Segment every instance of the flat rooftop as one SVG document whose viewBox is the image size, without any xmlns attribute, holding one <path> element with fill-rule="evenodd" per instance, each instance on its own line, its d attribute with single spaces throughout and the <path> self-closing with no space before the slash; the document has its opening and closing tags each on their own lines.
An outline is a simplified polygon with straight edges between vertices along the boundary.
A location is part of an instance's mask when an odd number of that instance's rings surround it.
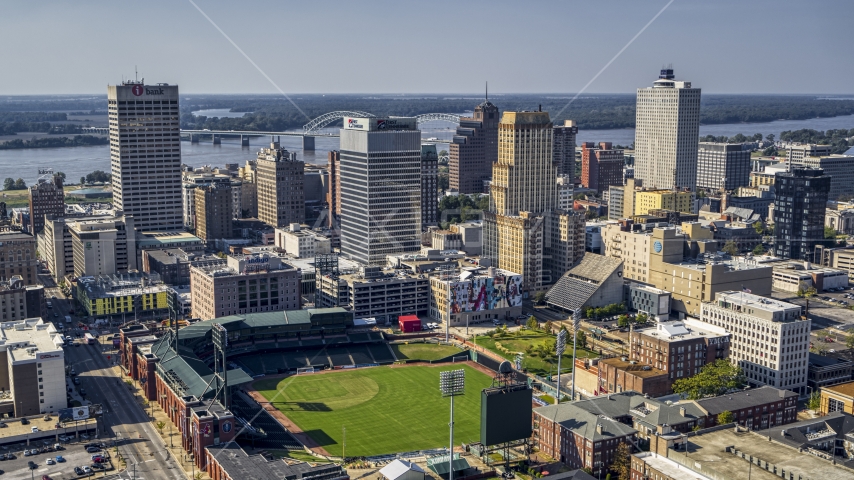
<svg viewBox="0 0 854 480">
<path fill-rule="evenodd" d="M 787 472 L 792 472 L 797 479 L 800 474 L 803 478 L 827 480 L 850 480 L 854 475 L 853 471 L 807 453 L 803 453 L 774 441 L 769 441 L 768 437 L 751 432 L 737 432 L 732 427 L 689 437 L 688 461 L 701 465 L 700 472 L 716 472 L 719 478 L 740 479 L 747 478 L 749 471 L 751 480 L 778 480 L 782 478 L 754 464 L 751 468 L 750 461 L 725 451 L 727 447 L 733 447 L 737 450 L 783 469 Z"/>
<path fill-rule="evenodd" d="M 674 480 L 711 480 L 710 477 L 702 475 L 667 458 L 652 452 L 642 452 L 634 455 L 634 456 L 642 460 L 652 468 Z"/>
<path fill-rule="evenodd" d="M 187 232 L 138 232 L 136 242 L 138 249 L 146 247 L 155 246 L 164 244 L 181 243 L 202 243 L 200 238 Z"/>
<path fill-rule="evenodd" d="M 624 361 L 617 357 L 598 361 L 600 365 L 607 364 L 616 368 L 629 372 L 638 377 L 643 378 L 649 378 L 667 374 L 666 372 L 651 366 L 638 363 L 632 363 L 629 361 Z"/>
<path fill-rule="evenodd" d="M 822 390 L 826 390 L 842 395 L 854 398 L 854 381 L 849 382 L 831 386 L 821 387 Z"/>
<path fill-rule="evenodd" d="M 682 321 L 677 321 L 661 322 L 651 327 L 635 330 L 636 333 L 651 336 L 669 342 L 690 339 L 707 338 L 730 335 L 725 329 L 714 325 L 697 320 L 686 320 Z"/>
<path fill-rule="evenodd" d="M 25 348 L 8 349 L 8 345 L 25 344 L 29 347 L 36 347 L 40 353 L 55 352 L 62 352 L 61 343 L 58 338 L 57 331 L 52 323 L 46 322 L 39 318 L 0 323 L 0 349 L 8 351 L 13 361 L 31 360 L 35 357 L 28 353 Z"/>
<path fill-rule="evenodd" d="M 744 307 L 748 306 L 752 309 L 770 312 L 783 312 L 795 309 L 800 313 L 800 306 L 786 302 L 741 291 L 726 291 L 717 293 L 715 302 L 723 301 Z"/>
</svg>

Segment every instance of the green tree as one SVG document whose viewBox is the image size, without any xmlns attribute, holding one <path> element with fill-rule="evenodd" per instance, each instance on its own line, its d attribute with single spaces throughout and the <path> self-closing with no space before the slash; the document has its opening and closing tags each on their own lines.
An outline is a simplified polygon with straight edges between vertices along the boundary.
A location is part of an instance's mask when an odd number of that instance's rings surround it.
<svg viewBox="0 0 854 480">
<path fill-rule="evenodd" d="M 854 349 L 854 333 L 853 333 L 846 336 L 846 340 L 845 341 L 846 347 L 850 349 Z"/>
<path fill-rule="evenodd" d="M 80 179 L 80 184 L 81 186 L 86 184 L 86 180 L 85 177 L 81 176 Z"/>
<path fill-rule="evenodd" d="M 577 333 L 576 339 L 576 343 L 579 348 L 587 348 L 587 337 L 585 332 L 579 329 Z"/>
<path fill-rule="evenodd" d="M 60 171 L 59 171 L 55 173 L 55 177 L 56 176 L 62 179 L 62 180 L 64 183 L 66 179 L 66 175 L 64 172 Z"/>
<path fill-rule="evenodd" d="M 534 303 L 538 305 L 542 305 L 545 303 L 546 297 L 546 293 L 543 291 L 538 291 L 534 296 Z"/>
<path fill-rule="evenodd" d="M 6 190 L 14 190 L 14 186 L 15 182 L 14 179 L 8 177 L 4 180 L 4 184 L 3 189 Z"/>
<path fill-rule="evenodd" d="M 735 420 L 734 414 L 730 411 L 724 411 L 719 413 L 717 417 L 717 421 L 719 425 L 724 425 L 729 424 L 734 422 Z"/>
<path fill-rule="evenodd" d="M 618 474 L 618 480 L 631 480 L 631 466 L 630 462 L 631 452 L 628 442 L 620 442 L 615 450 L 611 466 L 611 470 Z"/>
<path fill-rule="evenodd" d="M 628 315 L 624 314 L 618 317 L 617 325 L 621 328 L 623 328 L 628 327 L 630 322 L 629 317 Z"/>
<path fill-rule="evenodd" d="M 766 250 L 764 246 L 760 243 L 755 246 L 753 250 L 753 254 L 758 256 L 766 253 Z"/>
<path fill-rule="evenodd" d="M 758 221 L 753 224 L 754 230 L 755 230 L 757 234 L 762 235 L 765 231 L 765 225 L 762 221 Z"/>
<path fill-rule="evenodd" d="M 807 407 L 814 412 L 817 412 L 821 407 L 821 395 L 819 391 L 815 391 L 810 394 L 807 404 Z"/>
<path fill-rule="evenodd" d="M 165 422 L 161 421 L 158 421 L 155 425 L 155 427 L 159 430 L 162 435 L 163 432 L 163 428 L 166 426 Z"/>
<path fill-rule="evenodd" d="M 22 178 L 19 178 L 15 180 L 15 189 L 18 190 L 23 190 L 27 188 L 27 186 L 25 182 Z"/>
<path fill-rule="evenodd" d="M 649 316 L 645 313 L 638 313 L 635 318 L 636 323 L 640 324 L 644 324 L 649 320 Z"/>
<path fill-rule="evenodd" d="M 531 329 L 537 329 L 538 327 L 538 323 L 536 319 L 532 314 L 531 316 L 529 316 L 526 322 L 526 326 Z"/>
<path fill-rule="evenodd" d="M 774 142 L 775 136 L 774 134 L 769 134 L 764 138 L 769 142 Z"/>
<path fill-rule="evenodd" d="M 809 317 L 809 303 L 810 299 L 817 294 L 816 288 L 801 281 L 797 292 L 797 296 L 805 299 L 806 303 L 805 316 Z"/>
<path fill-rule="evenodd" d="M 746 379 L 741 369 L 723 358 L 703 367 L 698 374 L 690 377 L 677 379 L 673 385 L 673 392 L 692 400 L 708 397 L 721 395 L 744 386 Z"/>
<path fill-rule="evenodd" d="M 722 249 L 722 251 L 730 255 L 734 256 L 738 254 L 739 250 L 735 242 L 731 240 L 726 242 L 726 243 Z"/>
<path fill-rule="evenodd" d="M 553 330 L 553 322 L 550 320 L 548 320 L 545 325 L 544 328 L 544 329 L 547 333 L 551 334 Z"/>
</svg>

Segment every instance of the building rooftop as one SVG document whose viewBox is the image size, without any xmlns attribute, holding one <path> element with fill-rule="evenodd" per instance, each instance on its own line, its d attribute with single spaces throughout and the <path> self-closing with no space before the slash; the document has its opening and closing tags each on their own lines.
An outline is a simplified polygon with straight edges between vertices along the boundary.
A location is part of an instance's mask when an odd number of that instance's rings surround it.
<svg viewBox="0 0 854 480">
<path fill-rule="evenodd" d="M 738 309 L 739 305 L 742 308 L 749 306 L 753 310 L 761 310 L 772 313 L 777 312 L 786 312 L 795 309 L 800 313 L 800 306 L 786 302 L 741 291 L 725 291 L 716 293 L 715 301 L 719 304 L 723 302 L 730 304 Z"/>
<path fill-rule="evenodd" d="M 609 418 L 598 415 L 578 407 L 573 402 L 536 408 L 534 412 L 548 419 L 556 422 L 586 439 L 593 441 L 607 440 L 633 434 L 638 432 L 629 426 Z"/>
<path fill-rule="evenodd" d="M 651 327 L 639 329 L 635 330 L 635 333 L 652 336 L 668 342 L 697 338 L 707 338 L 721 336 L 728 336 L 729 334 L 725 329 L 699 320 L 687 319 L 683 321 L 677 321 L 661 322 Z"/>
<path fill-rule="evenodd" d="M 705 476 L 698 473 L 667 458 L 652 452 L 641 452 L 634 455 L 636 458 L 640 459 L 645 463 L 671 480 L 711 480 L 710 477 Z"/>
<path fill-rule="evenodd" d="M 30 318 L 21 321 L 5 322 L 0 325 L 0 351 L 7 351 L 13 362 L 31 360 L 35 358 L 35 353 L 52 353 L 62 355 L 62 344 L 57 331 L 53 324 L 49 322 L 45 322 L 40 318 Z"/>
<path fill-rule="evenodd" d="M 138 249 L 143 249 L 147 247 L 156 248 L 162 245 L 167 245 L 181 243 L 201 244 L 202 242 L 200 238 L 187 232 L 138 232 L 136 243 Z"/>
<path fill-rule="evenodd" d="M 831 386 L 827 386 L 821 387 L 823 390 L 827 390 L 837 394 L 846 396 L 850 397 L 854 400 L 854 381 L 849 382 Z M 810 353 L 810 358 L 812 355 Z M 812 358 L 810 359 L 812 362 Z"/>
<path fill-rule="evenodd" d="M 788 390 L 783 390 L 768 386 L 762 386 L 760 387 L 713 397 L 700 399 L 693 401 L 698 404 L 711 415 L 717 415 L 722 412 L 738 410 L 789 398 L 797 398 L 798 394 Z"/>
<path fill-rule="evenodd" d="M 78 277 L 78 285 L 84 288 L 89 299 L 157 293 L 168 290 L 168 285 L 160 283 L 160 278 L 159 274 L 124 274 L 120 275 L 103 275 L 96 277 L 92 276 Z"/>
<path fill-rule="evenodd" d="M 599 364 L 607 364 L 616 368 L 627 372 L 631 372 L 631 374 L 641 378 L 649 378 L 659 376 L 666 376 L 667 372 L 648 365 L 646 365 L 628 360 L 625 361 L 618 357 L 599 360 Z"/>
<path fill-rule="evenodd" d="M 781 437 L 779 429 L 789 429 L 798 424 L 788 424 L 775 429 L 756 432 L 741 431 L 737 432 L 732 427 L 716 429 L 689 436 L 689 450 L 684 460 L 700 473 L 722 479 L 742 479 L 750 476 L 751 480 L 779 480 L 781 475 L 772 473 L 774 468 L 785 470 L 787 475 L 792 474 L 794 478 L 830 480 L 852 479 L 854 471 L 809 453 L 800 451 L 776 439 Z M 767 462 L 771 471 L 767 470 L 758 462 Z M 743 453 L 745 458 L 735 453 L 737 451 Z M 679 454 L 672 457 L 678 461 Z M 755 460 L 751 466 L 750 458 Z"/>
<path fill-rule="evenodd" d="M 219 464 L 228 478 L 241 479 L 287 479 L 292 480 L 309 479 L 316 476 L 332 480 L 348 477 L 346 471 L 337 465 L 329 463 L 311 463 L 287 459 L 270 459 L 258 453 L 249 454 L 234 442 L 226 442 L 221 445 L 206 447 Z"/>
</svg>

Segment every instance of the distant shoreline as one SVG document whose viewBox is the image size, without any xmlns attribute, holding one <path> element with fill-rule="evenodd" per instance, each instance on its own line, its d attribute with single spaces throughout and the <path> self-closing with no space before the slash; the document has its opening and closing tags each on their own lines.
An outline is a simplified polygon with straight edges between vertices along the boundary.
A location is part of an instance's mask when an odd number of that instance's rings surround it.
<svg viewBox="0 0 854 480">
<path fill-rule="evenodd" d="M 51 148 L 104 145 L 109 144 L 109 138 L 105 136 L 81 135 L 76 135 L 72 137 L 63 136 L 61 137 L 34 137 L 29 140 L 17 139 L 13 139 L 0 142 L 0 150 L 30 149 L 41 148 Z"/>
</svg>

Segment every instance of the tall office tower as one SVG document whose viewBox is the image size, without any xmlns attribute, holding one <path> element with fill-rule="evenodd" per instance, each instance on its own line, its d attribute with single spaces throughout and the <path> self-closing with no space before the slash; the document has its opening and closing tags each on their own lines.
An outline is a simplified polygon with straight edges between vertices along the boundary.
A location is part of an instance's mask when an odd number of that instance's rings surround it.
<svg viewBox="0 0 854 480">
<path fill-rule="evenodd" d="M 336 222 L 340 219 L 341 211 L 341 182 L 340 151 L 335 150 L 328 152 L 328 163 L 327 167 L 329 174 L 329 187 L 327 193 L 327 204 L 329 212 L 327 218 L 329 227 L 333 228 Z"/>
<path fill-rule="evenodd" d="M 64 198 L 63 181 L 61 177 L 56 174 L 49 180 L 40 177 L 37 183 L 29 188 L 29 204 L 30 220 L 29 231 L 32 235 L 36 235 L 44 229 L 45 221 L 45 215 L 57 215 L 61 216 L 65 214 L 65 205 Z"/>
<path fill-rule="evenodd" d="M 178 86 L 164 84 L 146 85 L 141 81 L 126 81 L 120 85 L 108 86 L 108 100 L 113 206 L 128 215 L 134 216 L 136 228 L 141 231 L 164 231 L 181 230 L 183 226 L 180 132 L 178 100 Z"/>
<path fill-rule="evenodd" d="M 739 187 L 748 185 L 751 167 L 750 151 L 742 149 L 742 144 L 736 144 L 701 142 L 698 148 L 697 179 L 696 187 L 715 190 L 734 191 Z"/>
<path fill-rule="evenodd" d="M 356 261 L 366 264 L 385 265 L 387 255 L 420 250 L 421 228 L 421 135 L 414 117 L 395 117 L 361 118 L 345 117 L 340 139 L 341 201 L 341 252 Z"/>
<path fill-rule="evenodd" d="M 467 194 L 484 192 L 484 183 L 489 179 L 492 167 L 498 157 L 498 129 L 499 117 L 498 108 L 493 104 L 487 99 L 476 107 L 472 117 L 461 117 L 459 126 L 450 144 L 449 161 L 449 188 Z"/>
<path fill-rule="evenodd" d="M 623 170 L 625 163 L 623 149 L 613 149 L 611 142 L 600 142 L 597 147 L 593 142 L 583 142 L 582 147 L 582 175 L 581 184 L 586 188 L 594 189 L 598 194 L 607 191 L 610 186 L 623 186 Z"/>
<path fill-rule="evenodd" d="M 220 239 L 232 238 L 233 220 L 233 192 L 229 184 L 212 183 L 208 185 L 200 186 L 195 189 L 196 229 L 196 235 L 207 243 Z"/>
<path fill-rule="evenodd" d="M 831 185 L 831 177 L 825 175 L 821 169 L 796 168 L 790 173 L 777 173 L 775 177 L 776 196 L 773 213 L 775 242 L 774 247 L 774 255 L 783 258 L 812 260 L 814 247 L 824 240 L 824 230 L 826 206 Z"/>
<path fill-rule="evenodd" d="M 504 112 L 499 125 L 499 158 L 493 169 L 492 182 L 490 192 L 490 211 L 484 213 L 484 257 L 490 260 L 493 266 L 523 275 L 523 290 L 530 292 L 540 290 L 543 284 L 544 258 L 550 253 L 546 251 L 554 229 L 559 229 L 561 214 L 557 211 L 557 168 L 553 161 L 553 126 L 547 112 Z M 575 233 L 569 236 L 574 240 Z M 583 238 L 580 245 L 583 251 Z"/>
<path fill-rule="evenodd" d="M 280 227 L 295 223 L 305 223 L 304 161 L 297 161 L 295 153 L 290 153 L 277 142 L 272 142 L 269 148 L 265 148 L 259 151 L 256 163 L 257 193 L 258 205 L 258 219 L 265 223 L 274 227 Z"/>
<path fill-rule="evenodd" d="M 569 177 L 569 184 L 575 183 L 576 163 L 576 140 L 578 129 L 575 120 L 565 120 L 563 126 L 553 126 L 553 160 L 557 167 L 557 175 Z"/>
<path fill-rule="evenodd" d="M 434 226 L 438 225 L 438 154 L 435 144 L 425 144 L 421 146 L 421 219 L 422 229 L 426 229 L 429 226 Z"/>
<path fill-rule="evenodd" d="M 673 69 L 663 69 L 652 87 L 637 89 L 634 177 L 642 180 L 645 187 L 659 189 L 686 188 L 694 191 L 697 177 L 697 161 L 699 130 L 701 88 L 691 88 L 691 82 L 674 80 Z"/>
</svg>

